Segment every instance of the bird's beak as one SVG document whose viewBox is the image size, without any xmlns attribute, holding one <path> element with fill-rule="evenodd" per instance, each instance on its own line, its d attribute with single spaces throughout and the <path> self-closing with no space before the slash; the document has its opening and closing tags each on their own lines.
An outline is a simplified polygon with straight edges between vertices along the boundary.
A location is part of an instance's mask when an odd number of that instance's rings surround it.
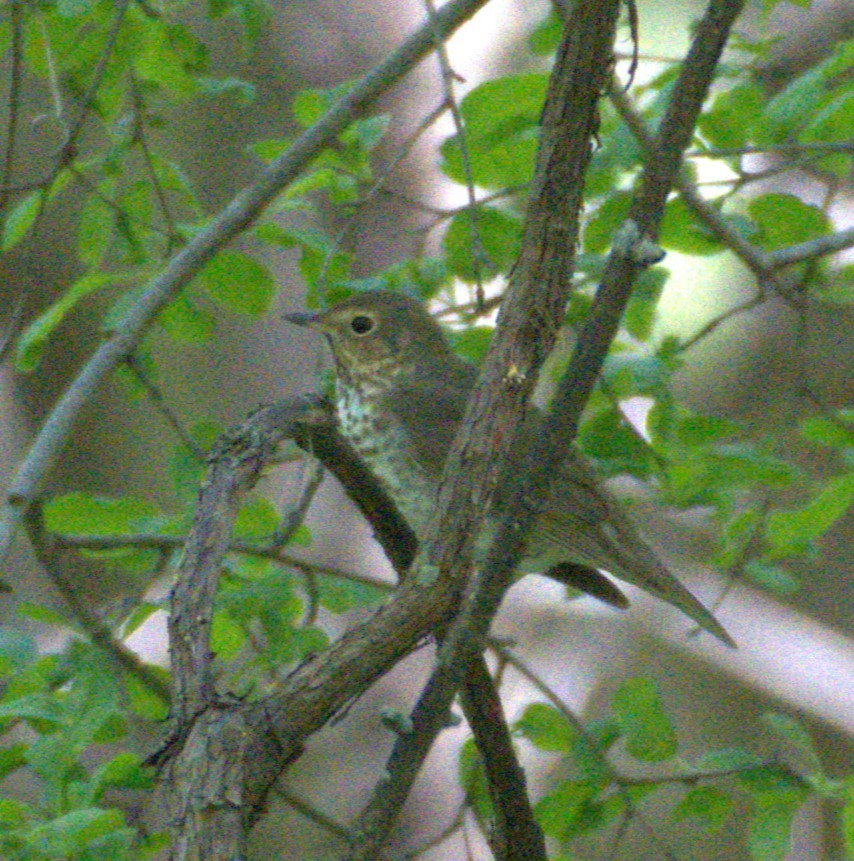
<svg viewBox="0 0 854 861">
<path fill-rule="evenodd" d="M 319 328 L 321 320 L 321 314 L 314 312 L 297 312 L 282 315 L 284 320 L 299 326 L 310 328 Z"/>
</svg>

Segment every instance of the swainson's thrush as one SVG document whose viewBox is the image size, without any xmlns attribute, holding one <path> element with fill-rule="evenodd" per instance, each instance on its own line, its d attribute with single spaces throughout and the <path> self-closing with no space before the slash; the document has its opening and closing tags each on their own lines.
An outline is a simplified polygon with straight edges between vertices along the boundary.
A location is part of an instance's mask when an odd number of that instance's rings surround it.
<svg viewBox="0 0 854 861">
<path fill-rule="evenodd" d="M 342 432 L 381 482 L 417 536 L 423 537 L 435 504 L 442 468 L 476 378 L 476 369 L 453 353 L 439 325 L 419 302 L 405 295 L 380 290 L 361 293 L 322 313 L 285 315 L 289 321 L 321 331 L 329 341 L 335 362 L 337 411 Z M 629 518 L 599 483 L 576 449 L 571 449 L 532 528 L 527 555 L 520 566 L 520 572 L 540 571 L 611 603 L 623 606 L 627 603 L 621 593 L 597 568 L 642 588 L 683 611 L 707 631 L 730 645 L 733 641 L 713 616 L 665 567 L 637 533 Z M 536 408 L 530 408 L 510 455 L 510 462 L 518 462 L 543 417 Z M 505 500 L 495 500 L 499 513 Z"/>
</svg>

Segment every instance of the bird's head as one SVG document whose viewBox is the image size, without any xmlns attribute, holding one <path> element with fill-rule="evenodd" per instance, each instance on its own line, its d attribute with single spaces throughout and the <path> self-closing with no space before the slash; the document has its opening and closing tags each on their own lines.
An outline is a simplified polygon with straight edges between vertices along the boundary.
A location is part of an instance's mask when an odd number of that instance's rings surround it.
<svg viewBox="0 0 854 861">
<path fill-rule="evenodd" d="M 431 365 L 441 366 L 453 355 L 438 324 L 417 300 L 406 295 L 383 290 L 362 292 L 322 312 L 284 315 L 287 321 L 322 332 L 330 343 L 338 375 L 346 382 L 358 383 L 362 381 L 389 382 L 403 375 L 432 369 Z"/>
</svg>

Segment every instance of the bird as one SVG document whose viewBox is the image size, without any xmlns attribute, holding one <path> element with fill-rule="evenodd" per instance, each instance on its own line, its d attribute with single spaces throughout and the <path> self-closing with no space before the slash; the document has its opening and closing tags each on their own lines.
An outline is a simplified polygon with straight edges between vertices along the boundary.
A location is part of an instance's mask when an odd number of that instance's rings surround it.
<svg viewBox="0 0 854 861">
<path fill-rule="evenodd" d="M 359 292 L 323 311 L 285 314 L 287 321 L 323 333 L 329 344 L 334 362 L 336 411 L 341 432 L 382 485 L 419 540 L 423 540 L 436 503 L 443 466 L 477 377 L 477 369 L 454 352 L 441 326 L 418 299 L 403 292 L 376 289 Z M 518 574 L 540 572 L 619 608 L 629 606 L 625 595 L 603 572 L 640 588 L 679 609 L 710 634 L 730 646 L 735 645 L 728 633 L 705 606 L 675 578 L 641 537 L 631 519 L 600 482 L 575 446 L 570 446 L 533 523 Z M 543 413 L 529 405 L 513 442 L 504 474 L 523 463 L 525 451 L 543 422 Z M 510 501 L 502 479 L 494 506 L 497 518 Z"/>
</svg>

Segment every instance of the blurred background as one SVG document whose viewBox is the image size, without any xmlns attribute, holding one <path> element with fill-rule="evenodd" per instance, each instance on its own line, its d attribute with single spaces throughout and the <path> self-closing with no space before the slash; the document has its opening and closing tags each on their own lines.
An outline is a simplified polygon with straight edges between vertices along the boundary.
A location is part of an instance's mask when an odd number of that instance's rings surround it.
<svg viewBox="0 0 854 861">
<path fill-rule="evenodd" d="M 673 611 L 632 592 L 632 610 L 619 615 L 587 599 L 567 603 L 557 585 L 532 576 L 514 587 L 494 628 L 576 713 L 588 719 L 603 709 L 621 679 L 638 672 L 655 678 L 688 752 L 739 744 L 770 755 L 775 747 L 759 720 L 768 709 L 793 714 L 807 723 L 829 774 L 850 770 L 854 756 L 854 589 L 852 585 L 852 522 L 849 516 L 821 542 L 822 558 L 798 571 L 804 587 L 784 601 L 738 582 L 716 612 L 740 646 L 734 653 L 705 638 L 686 638 L 686 622 Z M 185 13 L 210 47 L 215 74 L 244 76 L 258 89 L 254 104 L 197 100 L 166 117 L 158 139 L 186 167 L 208 211 L 215 211 L 255 176 L 258 165 L 247 144 L 294 131 L 288 104 L 304 87 L 328 88 L 369 70 L 424 19 L 421 2 L 272 1 L 273 23 L 250 58 L 242 57 L 235 29 L 210 23 L 188 3 Z M 759 427 L 792 427 L 804 411 L 804 384 L 828 406 L 841 406 L 850 395 L 854 322 L 844 306 L 814 305 L 803 324 L 780 302 L 730 320 L 688 354 L 678 393 L 687 404 Z M 319 388 L 330 358 L 319 338 L 281 322 L 281 312 L 302 309 L 305 296 L 294 253 L 274 253 L 242 237 L 236 246 L 262 256 L 281 285 L 274 310 L 261 322 L 218 310 L 218 337 L 206 345 L 180 347 L 155 332 L 148 340 L 170 408 L 187 425 L 208 416 L 232 425 L 260 403 Z M 382 768 L 393 739 L 378 721 L 381 708 L 409 709 L 431 665 L 432 649 L 426 645 L 349 709 L 345 719 L 321 732 L 286 778 L 254 835 L 256 858 L 339 858 L 342 842 L 287 802 L 288 795 L 308 801 L 340 823 L 351 821 Z M 164 453 L 172 443 L 172 431 L 144 399 L 132 400 L 110 383 L 79 425 L 47 492 L 78 490 L 151 497 L 167 510 L 173 504 Z M 430 130 L 396 168 L 390 184 L 398 195 L 379 195 L 348 224 L 347 242 L 365 276 L 411 254 L 422 240 L 423 215 L 407 198 L 442 208 L 465 203 L 464 191 L 441 180 L 435 146 L 454 129 L 445 119 Z M 38 373 L 26 376 L 0 365 L 0 478 L 5 486 L 41 422 L 99 341 L 97 304 L 84 306 L 63 325 Z M 36 317 L 80 272 L 73 249 L 74 200 L 50 211 L 39 230 L 0 261 L 0 314 L 14 327 L 13 308 L 23 295 L 22 320 Z M 546 4 L 495 0 L 449 42 L 451 62 L 460 79 L 458 94 L 507 69 L 540 68 L 525 47 L 525 37 L 546 12 Z M 780 37 L 763 81 L 770 94 L 826 53 L 829 46 L 854 34 L 854 10 L 842 1 L 816 3 L 808 10 L 780 4 L 768 22 L 752 3 L 739 28 Z M 687 335 L 748 293 L 752 277 L 728 254 L 697 259 L 671 253 L 665 263 L 673 271 L 660 305 L 660 332 Z M 360 517 L 333 480 L 326 478 L 307 516 L 313 539 L 307 558 L 393 580 L 388 565 Z M 456 756 L 468 730 L 463 726 L 444 731 L 400 823 L 397 838 L 402 848 L 418 846 L 447 826 L 459 805 Z M 707 564 L 709 539 L 701 516 L 670 516 L 639 499 L 636 506 L 652 540 L 674 570 L 709 605 L 726 589 Z M 650 828 L 633 827 L 616 849 L 581 843 L 577 857 L 739 859 L 748 855 L 733 839 L 737 816 L 718 835 L 669 828 L 664 849 Z M 377 158 L 391 160 L 421 120 L 442 99 L 436 60 L 429 58 L 377 108 L 392 118 Z M 644 0 L 639 8 L 641 55 L 682 57 L 703 3 Z M 802 810 L 791 859 L 825 859 L 842 851 L 826 810 L 816 802 Z M 16 593 L 0 598 L 0 613 L 10 619 L 19 601 L 61 602 L 21 541 L 14 563 Z M 16 185 L 42 175 L 54 158 L 57 140 L 44 123 L 22 122 Z M 103 566 L 80 561 L 77 581 L 96 607 L 110 607 L 145 584 L 130 584 Z M 293 462 L 266 479 L 283 509 L 296 503 L 311 473 L 310 465 Z M 421 856 L 430 860 L 489 856 L 472 827 Z M 773 176 L 772 186 L 822 205 L 822 185 L 806 171 Z M 536 694 L 520 672 L 509 668 L 502 687 L 510 720 Z M 521 743 L 534 794 L 555 779 L 547 760 Z M 132 642 L 149 657 L 165 654 L 161 613 Z M 38 81 L 24 80 L 21 114 L 29 119 L 44 113 L 48 95 Z M 853 221 L 850 181 L 830 210 L 840 229 Z M 829 468 L 791 434 L 793 455 L 818 476 Z M 651 61 L 640 65 L 638 83 L 657 71 Z M 652 805 L 643 815 L 652 824 L 663 815 Z M 619 44 L 630 50 L 627 27 Z M 352 625 L 353 615 L 332 624 Z"/>
</svg>

